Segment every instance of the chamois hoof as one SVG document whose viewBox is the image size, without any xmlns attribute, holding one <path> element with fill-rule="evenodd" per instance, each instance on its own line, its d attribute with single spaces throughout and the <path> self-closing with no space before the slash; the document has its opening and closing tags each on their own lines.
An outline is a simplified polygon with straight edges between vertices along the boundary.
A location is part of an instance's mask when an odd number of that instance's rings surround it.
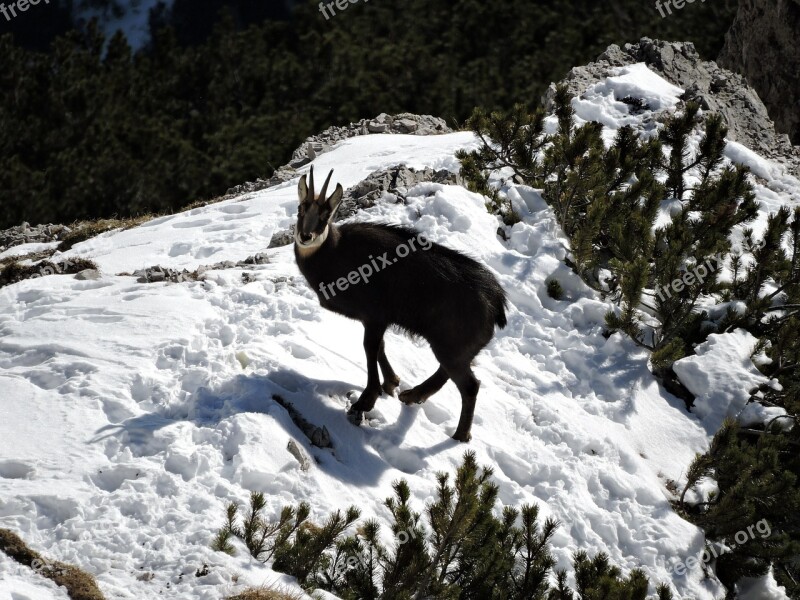
<svg viewBox="0 0 800 600">
<path fill-rule="evenodd" d="M 469 442 L 472 438 L 470 431 L 462 432 L 456 431 L 452 437 L 455 440 L 460 442 L 465 443 Z"/>
<path fill-rule="evenodd" d="M 421 404 L 425 402 L 426 398 L 422 397 L 416 389 L 417 388 L 411 388 L 413 389 L 406 390 L 400 393 L 399 396 L 400 401 L 409 406 Z"/>
<path fill-rule="evenodd" d="M 382 387 L 383 391 L 389 396 L 393 396 L 395 390 L 398 386 L 400 382 L 399 376 L 389 381 L 388 379 L 383 382 Z"/>
<path fill-rule="evenodd" d="M 347 413 L 347 418 L 353 425 L 358 426 L 362 425 L 365 420 L 365 415 L 364 411 L 354 410 L 351 408 Z"/>
</svg>

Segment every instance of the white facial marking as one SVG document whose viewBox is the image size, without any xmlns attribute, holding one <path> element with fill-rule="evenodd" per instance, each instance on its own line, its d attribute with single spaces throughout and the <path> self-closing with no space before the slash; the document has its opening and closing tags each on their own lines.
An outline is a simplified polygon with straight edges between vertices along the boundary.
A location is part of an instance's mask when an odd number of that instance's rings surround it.
<svg viewBox="0 0 800 600">
<path fill-rule="evenodd" d="M 322 234 L 313 238 L 310 242 L 304 243 L 300 240 L 298 231 L 295 231 L 294 238 L 296 245 L 298 248 L 301 256 L 308 256 L 314 253 L 325 241 L 328 235 L 329 228 L 327 225 Z"/>
</svg>

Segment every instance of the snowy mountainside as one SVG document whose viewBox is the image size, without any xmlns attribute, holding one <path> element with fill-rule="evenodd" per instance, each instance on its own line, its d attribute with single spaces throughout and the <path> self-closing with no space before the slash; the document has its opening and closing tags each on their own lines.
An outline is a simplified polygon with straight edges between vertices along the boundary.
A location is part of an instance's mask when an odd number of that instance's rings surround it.
<svg viewBox="0 0 800 600">
<path fill-rule="evenodd" d="M 148 43 L 150 38 L 150 12 L 160 4 L 164 5 L 165 9 L 169 10 L 175 0 L 130 0 L 121 4 L 116 2 L 101 4 L 86 2 L 78 2 L 73 8 L 75 21 L 79 23 L 97 19 L 108 40 L 118 31 L 122 31 L 131 47 L 136 51 Z"/>
<path fill-rule="evenodd" d="M 475 372 L 482 383 L 469 447 L 449 439 L 460 414 L 460 397 L 451 382 L 421 407 L 404 407 L 396 398 L 380 397 L 367 425 L 355 429 L 344 414 L 366 381 L 360 324 L 323 310 L 295 266 L 292 246 L 265 250 L 274 232 L 289 227 L 296 220 L 296 179 L 278 186 L 154 220 L 129 230 L 110 232 L 80 244 L 57 258 L 91 257 L 103 273 L 97 281 L 56 274 L 0 288 L 0 526 L 15 530 L 35 549 L 93 572 L 107 598 L 220 598 L 251 585 L 292 581 L 250 558 L 242 546 L 233 558 L 209 548 L 228 501 L 245 501 L 250 490 L 266 492 L 270 517 L 284 505 L 307 500 L 317 518 L 355 503 L 363 515 L 387 522 L 388 512 L 382 503 L 399 477 L 408 480 L 418 511 L 434 494 L 436 471 L 453 472 L 467 447 L 475 451 L 480 463 L 493 466 L 503 504 L 533 503 L 562 522 L 552 543 L 559 568 L 569 568 L 572 551 L 605 552 L 625 570 L 641 566 L 653 582 L 670 582 L 679 598 L 713 599 L 723 590 L 697 566 L 679 577 L 669 569 L 702 551 L 703 533 L 671 510 L 668 481 L 682 482 L 691 457 L 706 448 L 717 422 L 686 411 L 683 402 L 661 389 L 647 367 L 647 354 L 622 335 L 602 336 L 607 305 L 563 264 L 567 242 L 537 190 L 512 184 L 507 191 L 523 219 L 508 230 L 506 243 L 497 234 L 498 222 L 484 207 L 484 198 L 457 186 L 426 183 L 410 189 L 405 205 L 382 202 L 353 218 L 413 225 L 432 240 L 469 254 L 493 270 L 509 296 L 508 324 L 476 359 Z M 411 167 L 459 170 L 454 151 L 478 144 L 471 132 L 437 136 L 371 135 L 348 139 L 312 162 L 318 174 L 335 168 L 332 185 L 353 186 L 375 170 L 402 163 Z M 619 97 L 646 95 L 659 110 L 672 110 L 682 92 L 641 65 L 625 67 L 575 102 L 578 119 L 599 119 L 612 130 L 628 123 L 648 132 L 658 127 L 651 111 L 632 116 Z M 721 377 L 754 377 L 745 335 L 705 349 L 693 391 L 718 409 L 724 400 L 713 388 Z M 767 160 L 731 144 L 727 156 L 760 169 L 756 191 L 765 215 L 779 205 L 800 203 L 800 184 Z M 386 335 L 386 350 L 406 389 L 436 370 L 427 345 L 392 332 Z M 203 281 L 142 284 L 126 273 L 155 265 L 188 270 L 267 251 L 269 264 L 208 271 Z M 0 555 L 0 597 L 61 598 L 51 584 Z M 306 419 L 329 430 L 334 449 L 316 449 L 272 397 L 276 393 L 291 402 Z M 770 576 L 751 583 L 750 598 L 784 598 Z M 315 461 L 307 472 L 286 448 L 292 439 Z M 557 277 L 565 291 L 564 301 L 548 297 L 545 281 Z M 730 363 L 730 344 L 737 345 L 740 369 Z M 194 572 L 205 563 L 211 572 L 198 578 Z"/>
</svg>

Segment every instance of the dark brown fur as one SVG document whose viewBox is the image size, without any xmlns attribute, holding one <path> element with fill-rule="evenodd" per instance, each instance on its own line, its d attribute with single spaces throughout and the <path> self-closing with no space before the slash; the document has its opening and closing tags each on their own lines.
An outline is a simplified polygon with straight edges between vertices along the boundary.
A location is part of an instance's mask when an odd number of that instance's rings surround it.
<svg viewBox="0 0 800 600">
<path fill-rule="evenodd" d="M 448 379 L 453 379 L 462 396 L 462 413 L 453 438 L 468 442 L 479 384 L 470 367 L 471 361 L 492 338 L 495 326 L 506 326 L 506 297 L 498 281 L 487 269 L 471 258 L 438 244 L 427 242 L 412 228 L 355 222 L 336 227 L 331 221 L 343 193 L 340 185 L 326 200 L 327 181 L 319 198 L 314 197 L 312 172 L 310 190 L 302 177 L 299 189 L 301 204 L 296 232 L 295 255 L 300 271 L 317 294 L 323 307 L 363 323 L 368 380 L 365 390 L 348 412 L 357 423 L 373 407 L 382 390 L 392 395 L 400 381 L 385 355 L 383 337 L 386 329 L 393 325 L 427 340 L 440 365 L 437 371 L 423 383 L 400 394 L 400 399 L 407 404 L 421 403 L 441 388 Z M 381 265 L 380 256 L 388 256 L 391 263 L 374 272 L 368 279 L 348 286 L 346 290 L 328 286 L 368 265 Z M 413 249 L 404 257 L 398 257 L 397 248 L 402 245 Z M 385 380 L 380 384 L 378 365 Z"/>
</svg>

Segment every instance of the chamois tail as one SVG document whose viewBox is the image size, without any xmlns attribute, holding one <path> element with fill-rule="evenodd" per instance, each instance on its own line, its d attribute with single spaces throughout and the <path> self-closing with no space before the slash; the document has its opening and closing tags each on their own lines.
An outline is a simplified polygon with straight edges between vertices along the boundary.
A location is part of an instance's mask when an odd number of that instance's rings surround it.
<svg viewBox="0 0 800 600">
<path fill-rule="evenodd" d="M 507 299 L 503 293 L 501 293 L 494 303 L 495 323 L 500 329 L 504 329 L 507 324 L 506 312 L 507 304 Z"/>
<path fill-rule="evenodd" d="M 492 277 L 484 281 L 485 286 L 482 293 L 483 301 L 484 305 L 487 309 L 488 315 L 496 326 L 503 329 L 507 324 L 506 310 L 508 306 L 508 300 L 505 292 L 494 278 Z"/>
</svg>

